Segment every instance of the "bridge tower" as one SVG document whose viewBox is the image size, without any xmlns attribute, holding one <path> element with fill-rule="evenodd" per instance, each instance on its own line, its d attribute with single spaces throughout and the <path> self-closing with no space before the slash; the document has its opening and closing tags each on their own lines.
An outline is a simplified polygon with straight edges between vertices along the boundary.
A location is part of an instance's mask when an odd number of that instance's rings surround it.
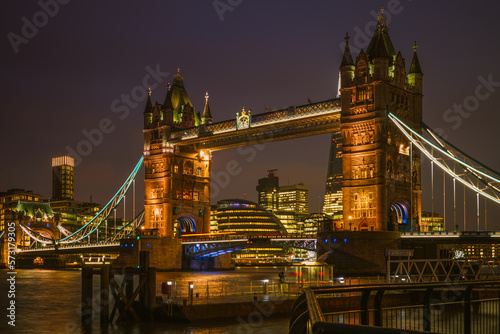
<svg viewBox="0 0 500 334">
<path fill-rule="evenodd" d="M 202 115 L 196 112 L 184 86 L 183 78 L 179 74 L 179 69 L 171 85 L 167 89 L 167 94 L 163 104 L 158 103 L 152 104 L 150 90 L 144 113 L 144 150 L 145 182 L 145 228 L 157 228 L 161 237 L 173 238 L 184 232 L 209 232 L 211 151 L 205 150 L 198 150 L 195 145 L 176 145 L 170 138 L 170 131 L 199 126 L 212 122 L 207 93 L 205 107 Z"/>
<path fill-rule="evenodd" d="M 396 115 L 417 131 L 421 132 L 422 108 L 422 74 L 415 46 L 410 70 L 406 76 L 405 61 L 400 52 L 396 53 L 388 33 L 387 24 L 382 12 L 377 23 L 377 28 L 365 53 L 362 49 L 354 62 L 349 47 L 347 34 L 345 49 L 340 68 L 341 76 L 341 105 L 342 163 L 343 177 L 342 186 L 345 229 L 383 231 L 419 229 L 421 206 L 420 155 L 417 150 L 412 150 L 409 142 L 390 121 L 387 115 L 388 110 Z"/>
</svg>

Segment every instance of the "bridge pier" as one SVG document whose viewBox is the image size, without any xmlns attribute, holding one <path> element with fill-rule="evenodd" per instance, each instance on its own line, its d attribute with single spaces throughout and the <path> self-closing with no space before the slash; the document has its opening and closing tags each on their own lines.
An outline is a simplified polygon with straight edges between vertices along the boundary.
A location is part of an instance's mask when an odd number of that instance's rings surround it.
<svg viewBox="0 0 500 334">
<path fill-rule="evenodd" d="M 81 305 L 81 321 L 84 326 L 89 324 L 92 322 L 93 302 L 92 304 L 93 280 L 93 267 L 82 267 L 82 281 L 81 279 L 82 284 Z"/>
<path fill-rule="evenodd" d="M 109 303 L 110 305 L 109 293 L 110 267 L 102 267 L 101 270 L 101 280 L 100 284 L 101 294 L 100 293 L 101 303 L 100 322 L 101 326 L 107 325 L 109 322 Z"/>
<path fill-rule="evenodd" d="M 234 269 L 235 267 L 234 263 L 231 259 L 231 253 L 227 253 L 225 254 L 213 257 L 209 257 L 201 259 L 190 258 L 183 254 L 183 269 L 201 270 L 212 269 Z"/>
<path fill-rule="evenodd" d="M 335 272 L 342 276 L 366 274 L 371 275 L 385 274 L 386 270 L 386 260 L 384 252 L 385 249 L 401 249 L 401 238 L 399 232 L 369 231 L 344 231 L 342 232 L 334 232 L 322 233 L 318 235 L 317 250 L 318 259 L 327 263 L 335 265 Z"/>
<path fill-rule="evenodd" d="M 182 241 L 175 239 L 144 236 L 139 236 L 139 239 L 136 238 L 122 239 L 120 245 L 120 255 L 113 263 L 113 268 L 136 267 L 139 265 L 139 256 L 138 252 L 146 251 L 149 252 L 149 257 L 148 262 L 151 267 L 154 267 L 160 270 L 178 270 L 182 269 Z"/>
<path fill-rule="evenodd" d="M 92 325 L 94 312 L 100 312 L 99 318 L 101 326 L 106 326 L 116 318 L 116 322 L 119 322 L 125 318 L 131 316 L 135 321 L 146 320 L 152 320 L 153 309 L 156 301 L 156 268 L 149 268 L 149 252 L 145 251 L 141 251 L 140 256 L 141 259 L 140 268 L 111 268 L 107 266 L 95 267 L 97 266 L 85 266 L 82 268 L 81 321 L 84 327 Z M 93 275 L 100 275 L 100 286 L 99 303 L 94 303 L 93 296 Z M 113 295 L 114 303 L 113 309 L 110 315 L 110 306 L 111 302 L 110 293 Z M 94 305 L 99 305 L 98 310 L 94 310 Z M 134 284 L 134 279 L 137 275 L 137 284 Z M 123 277 L 120 283 L 119 276 Z"/>
</svg>

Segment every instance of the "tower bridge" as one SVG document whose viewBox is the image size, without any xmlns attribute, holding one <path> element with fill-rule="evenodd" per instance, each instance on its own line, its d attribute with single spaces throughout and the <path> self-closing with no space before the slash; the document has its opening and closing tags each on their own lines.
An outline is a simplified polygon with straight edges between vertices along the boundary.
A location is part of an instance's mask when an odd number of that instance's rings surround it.
<svg viewBox="0 0 500 334">
<path fill-rule="evenodd" d="M 156 233 L 157 237 L 139 241 L 140 247 L 151 247 L 166 269 L 179 268 L 178 258 L 184 255 L 199 257 L 218 255 L 224 252 L 243 248 L 252 239 L 248 235 L 237 240 L 229 238 L 221 240 L 182 240 L 178 237 L 190 233 L 210 233 L 210 191 L 212 152 L 226 149 L 332 132 L 341 132 L 342 184 L 344 225 L 343 234 L 353 231 L 377 232 L 380 246 L 387 245 L 389 233 L 392 242 L 400 227 L 419 232 L 421 224 L 421 154 L 425 155 L 452 178 L 488 200 L 500 203 L 500 174 L 475 160 L 441 138 L 422 122 L 422 87 L 423 75 L 415 47 L 408 72 L 401 52 L 396 52 L 389 35 L 385 18 L 381 15 L 377 23 L 377 28 L 366 51 L 361 51 L 355 59 L 350 52 L 348 35 L 340 67 L 340 97 L 263 113 L 254 113 L 249 109 L 236 112 L 233 119 L 214 123 L 207 93 L 203 113 L 196 112 L 184 86 L 184 80 L 178 71 L 168 89 L 163 103 L 152 103 L 150 90 L 144 111 L 144 142 L 143 155 L 124 184 L 104 208 L 89 222 L 76 232 L 57 239 L 38 234 L 28 227 L 20 225 L 24 233 L 37 242 L 46 244 L 46 251 L 61 251 L 73 245 L 91 249 L 90 238 L 96 235 L 119 205 L 125 205 L 125 195 L 130 188 L 134 189 L 138 170 L 145 165 L 145 195 L 143 225 L 135 221 L 125 233 L 115 235 L 113 240 L 95 238 L 97 244 L 114 243 L 115 248 L 119 239 L 128 240 L 139 227 Z M 267 238 L 266 243 L 293 244 L 310 249 L 316 246 L 300 237 L 280 241 Z M 361 247 L 369 248 L 369 237 L 359 241 L 353 251 L 359 251 Z M 324 238 L 320 246 L 326 251 L 332 247 L 327 241 L 337 238 Z M 163 260 L 168 252 L 170 260 Z M 426 132 L 429 139 L 422 137 Z"/>
</svg>

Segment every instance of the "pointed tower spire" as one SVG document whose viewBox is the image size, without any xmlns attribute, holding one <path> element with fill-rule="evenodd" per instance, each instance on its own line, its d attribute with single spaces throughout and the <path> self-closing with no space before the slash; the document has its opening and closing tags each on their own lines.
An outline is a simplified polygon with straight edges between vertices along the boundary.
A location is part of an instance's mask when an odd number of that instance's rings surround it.
<svg viewBox="0 0 500 334">
<path fill-rule="evenodd" d="M 346 43 L 345 48 L 341 64 L 341 66 L 350 65 L 354 65 L 353 59 L 351 54 L 348 42 L 350 37 L 349 36 L 347 32 L 346 33 L 345 39 Z"/>
<path fill-rule="evenodd" d="M 167 85 L 167 91 L 165 99 L 163 104 L 165 108 L 169 108 L 173 109 L 172 103 L 171 98 L 172 100 L 172 96 L 170 82 L 168 82 Z"/>
<path fill-rule="evenodd" d="M 151 90 L 152 89 L 148 88 L 148 97 L 146 105 L 144 112 L 145 113 L 151 113 L 153 108 L 151 100 Z"/>
<path fill-rule="evenodd" d="M 202 116 L 202 124 L 211 124 L 213 120 L 210 109 L 208 100 L 209 98 L 208 92 L 206 92 L 205 98 L 206 102 L 204 108 Z"/>
<path fill-rule="evenodd" d="M 411 64 L 409 73 L 412 73 L 423 74 L 421 69 L 417 54 L 417 50 L 418 46 L 416 40 L 413 47 L 414 52 L 412 62 Z"/>
<path fill-rule="evenodd" d="M 387 22 L 383 14 L 383 8 L 381 8 L 381 14 L 378 18 L 377 23 L 377 29 L 376 29 L 368 47 L 366 53 L 369 57 L 370 61 L 372 61 L 377 58 L 392 58 L 396 56 L 395 50 L 389 35 L 388 33 Z"/>
<path fill-rule="evenodd" d="M 342 60 L 340 67 L 338 93 L 340 90 L 340 88 L 344 87 L 349 84 L 352 80 L 354 76 L 354 72 L 355 68 L 353 59 L 350 50 L 348 40 L 349 42 L 349 36 L 347 32 L 345 38 L 346 43 L 345 48 Z"/>
<path fill-rule="evenodd" d="M 180 75 L 180 67 L 178 67 L 177 72 L 177 73 L 174 77 L 174 82 L 183 83 L 183 79 Z"/>
<path fill-rule="evenodd" d="M 409 72 L 407 76 L 408 80 L 408 84 L 414 88 L 418 93 L 422 93 L 422 83 L 423 75 L 418 58 L 417 53 L 417 44 L 416 41 L 413 47 L 414 51 L 414 52 L 412 61 Z"/>
</svg>

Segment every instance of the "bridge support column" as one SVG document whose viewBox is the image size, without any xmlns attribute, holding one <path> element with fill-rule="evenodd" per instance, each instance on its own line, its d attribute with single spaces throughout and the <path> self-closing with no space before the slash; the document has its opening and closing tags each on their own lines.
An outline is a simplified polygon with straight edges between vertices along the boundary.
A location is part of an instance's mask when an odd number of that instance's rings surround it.
<svg viewBox="0 0 500 334">
<path fill-rule="evenodd" d="M 100 296 L 101 300 L 100 321 L 101 326 L 109 324 L 109 286 L 110 272 L 109 267 L 102 267 L 101 270 L 101 289 Z"/>
<path fill-rule="evenodd" d="M 84 267 L 82 269 L 82 284 L 81 307 L 81 318 L 83 326 L 91 324 L 92 320 L 92 291 L 93 269 Z"/>
</svg>

